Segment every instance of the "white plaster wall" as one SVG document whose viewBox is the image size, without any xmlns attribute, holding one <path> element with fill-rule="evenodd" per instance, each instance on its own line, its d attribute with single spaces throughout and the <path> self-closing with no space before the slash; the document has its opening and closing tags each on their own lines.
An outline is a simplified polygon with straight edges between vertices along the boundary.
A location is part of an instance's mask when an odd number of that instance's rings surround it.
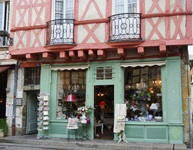
<svg viewBox="0 0 193 150">
<path fill-rule="evenodd" d="M 105 23 L 101 23 L 98 27 L 93 33 L 100 42 L 106 42 L 105 37 L 107 36 L 105 35 L 106 29 L 106 25 Z M 84 39 L 85 39 L 88 34 L 88 31 L 83 27 L 85 26 L 79 25 L 78 28 L 78 34 L 77 43 L 82 43 Z M 93 36 L 89 36 L 90 38 L 85 42 L 88 43 L 96 43 L 96 41 L 91 37 Z M 88 24 L 88 26 L 90 29 L 91 30 L 95 24 Z"/>
<path fill-rule="evenodd" d="M 85 18 L 83 18 L 83 20 L 98 19 L 100 18 L 95 6 L 94 3 L 91 3 L 91 4 L 88 11 L 85 16 Z M 79 12 L 78 16 L 78 20 L 82 20 L 82 17 L 83 13 L 84 13 L 86 8 L 89 1 L 90 0 L 83 0 L 79 2 L 79 6 L 78 10 L 79 8 L 78 12 Z M 106 7 L 107 1 L 105 0 L 95 0 L 96 4 L 97 2 L 97 6 L 100 10 L 100 14 L 101 12 L 104 19 L 106 15 Z"/>
<path fill-rule="evenodd" d="M 28 32 L 26 31 L 20 31 L 13 33 L 15 34 L 14 37 L 13 48 L 16 49 L 17 44 L 19 44 L 18 49 L 25 48 L 26 48 L 27 44 L 28 36 Z M 22 35 L 24 35 L 22 39 L 19 37 Z"/>
<path fill-rule="evenodd" d="M 159 0 L 155 3 L 157 4 L 158 2 L 158 6 L 159 5 L 161 10 L 164 12 L 165 12 L 165 6 L 168 5 L 167 0 Z M 145 13 L 147 14 L 153 3 L 152 1 L 148 0 L 146 0 L 145 3 L 145 8 L 146 6 Z M 172 12 L 174 8 L 176 1 L 177 0 L 170 0 L 170 12 Z M 186 6 L 186 0 L 180 0 L 180 2 L 182 6 L 183 10 L 185 10 Z M 160 13 L 158 9 L 156 7 L 153 11 L 153 13 Z M 180 10 L 178 9 L 175 11 L 180 12 Z"/>
<path fill-rule="evenodd" d="M 44 38 L 45 32 L 46 30 L 39 29 L 37 30 L 33 30 L 29 31 L 28 35 L 29 33 L 31 36 L 31 38 L 29 42 L 30 42 L 30 47 L 41 47 L 45 45 L 44 40 L 45 42 Z M 35 44 L 34 46 L 34 40 L 38 39 L 37 38 L 36 35 L 40 34 L 39 33 L 41 34 L 37 37 L 40 39 L 36 41 Z"/>
<path fill-rule="evenodd" d="M 166 30 L 166 22 L 165 17 L 162 17 L 160 22 L 158 28 L 159 33 L 164 37 L 162 38 L 166 38 L 166 32 L 169 32 L 167 31 Z M 170 38 L 173 38 L 176 28 L 177 23 L 174 22 L 174 20 L 180 21 L 179 16 L 175 17 L 175 19 L 172 17 L 170 17 L 169 21 L 170 25 L 170 29 L 171 35 L 170 33 Z M 146 40 L 149 36 L 151 32 L 154 27 L 155 26 L 152 26 L 148 20 L 149 19 L 145 19 L 145 38 Z M 180 24 L 180 29 L 182 32 L 183 37 L 181 37 L 181 39 L 185 38 L 186 36 L 186 16 L 183 16 L 182 20 Z M 159 0 L 158 3 L 163 14 L 164 12 L 165 14 L 165 9 L 166 5 L 169 5 L 166 2 L 166 0 Z M 145 4 L 145 13 L 148 14 L 151 7 L 153 3 L 152 1 L 146 1 Z M 170 12 L 168 13 L 172 13 L 174 10 L 174 5 L 175 7 L 176 0 L 171 0 L 170 3 Z M 159 40 L 160 38 L 155 31 L 154 33 L 150 40 Z M 186 9 L 186 0 L 181 0 L 182 9 L 185 11 Z M 160 17 L 156 17 L 152 19 L 153 23 L 156 24 L 159 18 Z M 158 9 L 155 6 L 152 13 L 160 13 Z M 180 36 L 178 34 L 176 38 L 176 39 L 180 39 Z M 179 12 L 180 12 L 179 8 L 174 11 Z"/>
</svg>

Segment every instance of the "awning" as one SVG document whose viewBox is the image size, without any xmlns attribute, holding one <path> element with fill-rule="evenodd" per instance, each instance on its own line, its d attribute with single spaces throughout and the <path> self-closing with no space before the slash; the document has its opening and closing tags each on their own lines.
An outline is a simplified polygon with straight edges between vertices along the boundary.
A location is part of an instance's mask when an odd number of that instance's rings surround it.
<svg viewBox="0 0 193 150">
<path fill-rule="evenodd" d="M 10 68 L 9 67 L 9 66 L 0 66 L 0 73 Z"/>
<path fill-rule="evenodd" d="M 155 61 L 151 62 L 142 62 L 128 63 L 120 63 L 120 66 L 125 68 L 128 67 L 139 67 L 152 66 L 156 66 L 154 65 L 159 66 L 161 66 L 166 64 L 166 62 L 164 61 Z"/>
<path fill-rule="evenodd" d="M 11 59 L 3 59 L 5 60 L 0 60 L 0 65 L 13 65 L 17 64 L 17 60 Z"/>
<path fill-rule="evenodd" d="M 90 66 L 88 65 L 78 65 L 74 66 L 51 66 L 51 70 L 57 71 L 58 70 L 62 70 L 60 71 L 67 70 L 76 70 L 80 69 L 83 70 L 88 68 Z"/>
</svg>

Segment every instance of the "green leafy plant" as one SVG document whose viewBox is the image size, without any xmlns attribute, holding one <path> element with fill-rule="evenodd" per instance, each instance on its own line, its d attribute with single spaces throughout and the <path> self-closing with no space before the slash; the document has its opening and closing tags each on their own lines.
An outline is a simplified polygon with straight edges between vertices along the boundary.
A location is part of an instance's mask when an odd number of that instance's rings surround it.
<svg viewBox="0 0 193 150">
<path fill-rule="evenodd" d="M 8 125 L 6 121 L 6 119 L 2 118 L 0 118 L 0 129 L 2 129 L 4 133 L 4 135 L 5 137 L 8 133 Z"/>
<path fill-rule="evenodd" d="M 146 101 L 150 101 L 151 99 L 151 92 L 147 89 L 143 89 L 145 90 L 138 90 L 133 94 L 132 99 L 135 101 L 142 100 Z"/>
<path fill-rule="evenodd" d="M 119 136 L 123 136 L 124 131 L 123 130 L 119 130 L 121 131 L 117 133 L 118 138 Z"/>
</svg>

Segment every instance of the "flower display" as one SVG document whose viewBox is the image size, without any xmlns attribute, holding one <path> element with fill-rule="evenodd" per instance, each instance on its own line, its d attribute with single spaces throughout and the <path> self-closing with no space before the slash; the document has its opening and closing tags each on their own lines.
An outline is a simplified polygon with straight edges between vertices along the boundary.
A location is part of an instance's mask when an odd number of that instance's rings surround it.
<svg viewBox="0 0 193 150">
<path fill-rule="evenodd" d="M 78 112 L 79 114 L 86 113 L 90 112 L 92 109 L 92 107 L 90 106 L 83 106 L 78 108 Z"/>
<path fill-rule="evenodd" d="M 132 95 L 132 99 L 135 101 L 142 100 L 146 101 L 150 101 L 151 99 L 151 94 L 149 90 L 147 89 L 143 89 L 145 90 L 138 90 Z"/>
</svg>

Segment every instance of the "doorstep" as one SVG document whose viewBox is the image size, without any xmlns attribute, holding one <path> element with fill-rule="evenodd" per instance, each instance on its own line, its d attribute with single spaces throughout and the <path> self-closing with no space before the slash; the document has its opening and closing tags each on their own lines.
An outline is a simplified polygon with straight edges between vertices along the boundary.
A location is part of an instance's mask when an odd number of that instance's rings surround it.
<svg viewBox="0 0 193 150">
<path fill-rule="evenodd" d="M 170 144 L 150 143 L 141 143 L 129 142 L 127 143 L 123 142 L 117 143 L 117 141 L 110 140 L 106 140 L 96 139 L 90 141 L 86 140 L 82 141 L 77 141 L 73 139 L 68 142 L 66 138 L 59 138 L 41 139 L 37 139 L 37 135 L 35 134 L 31 135 L 15 136 L 9 136 L 2 138 L 0 138 L 0 143 L 7 143 L 24 144 L 35 145 L 39 145 L 39 147 L 47 147 L 52 148 L 56 147 L 61 149 L 65 147 L 66 150 L 68 149 L 70 150 L 71 149 L 82 148 L 92 150 L 96 149 L 106 150 L 130 150 L 128 149 L 137 150 L 141 150 L 139 149 L 146 150 L 155 150 L 153 149 L 160 150 L 174 150 L 172 149 L 179 150 L 183 150 L 187 149 L 185 145 L 181 144 L 176 145 Z"/>
</svg>

